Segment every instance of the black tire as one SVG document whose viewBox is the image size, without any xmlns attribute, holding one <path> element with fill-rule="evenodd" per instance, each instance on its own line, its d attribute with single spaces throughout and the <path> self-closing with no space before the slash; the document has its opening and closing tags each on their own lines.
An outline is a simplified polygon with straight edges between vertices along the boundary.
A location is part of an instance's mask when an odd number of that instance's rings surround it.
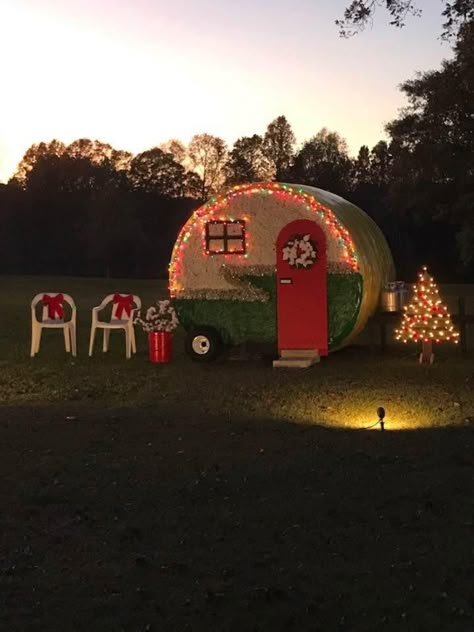
<svg viewBox="0 0 474 632">
<path fill-rule="evenodd" d="M 185 342 L 185 351 L 193 361 L 204 363 L 217 359 L 222 352 L 223 346 L 221 337 L 217 331 L 211 327 L 207 327 L 203 326 L 190 330 L 187 334 Z"/>
</svg>

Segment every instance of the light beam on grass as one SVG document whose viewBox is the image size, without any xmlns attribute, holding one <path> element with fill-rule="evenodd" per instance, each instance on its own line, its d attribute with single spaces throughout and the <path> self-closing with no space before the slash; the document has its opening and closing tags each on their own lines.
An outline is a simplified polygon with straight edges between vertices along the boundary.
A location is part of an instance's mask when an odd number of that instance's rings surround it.
<svg viewBox="0 0 474 632">
<path fill-rule="evenodd" d="M 280 401 L 272 407 L 272 415 L 290 420 L 295 423 L 359 430 L 365 429 L 380 432 L 381 427 L 377 413 L 377 408 L 382 402 L 386 412 L 385 420 L 385 431 L 414 430 L 449 425 L 453 420 L 441 420 L 434 410 L 414 398 L 388 397 L 382 397 L 377 393 L 362 392 L 356 393 L 335 394 L 328 405 L 315 400 L 312 395 L 299 392 L 292 400 Z"/>
</svg>

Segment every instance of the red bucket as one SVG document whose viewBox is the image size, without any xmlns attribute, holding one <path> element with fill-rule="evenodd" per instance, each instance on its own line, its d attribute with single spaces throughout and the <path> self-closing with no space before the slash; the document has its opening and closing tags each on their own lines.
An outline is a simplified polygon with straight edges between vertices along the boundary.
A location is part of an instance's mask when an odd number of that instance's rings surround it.
<svg viewBox="0 0 474 632">
<path fill-rule="evenodd" d="M 155 332 L 148 332 L 149 350 L 149 358 L 152 363 L 167 363 L 171 362 L 172 356 L 172 336 L 171 332 Z"/>
</svg>

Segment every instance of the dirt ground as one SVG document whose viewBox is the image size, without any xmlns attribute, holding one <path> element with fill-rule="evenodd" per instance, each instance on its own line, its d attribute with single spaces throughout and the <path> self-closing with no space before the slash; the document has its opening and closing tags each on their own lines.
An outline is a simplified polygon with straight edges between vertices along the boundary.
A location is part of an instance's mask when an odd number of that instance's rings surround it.
<svg viewBox="0 0 474 632">
<path fill-rule="evenodd" d="M 104 409 L 77 404 L 72 415 L 59 405 L 38 408 L 14 407 L 0 409 L 0 629 L 7 631 L 215 631 L 435 631 L 469 632 L 474 629 L 474 561 L 473 426 L 405 432 L 341 431 L 266 420 L 241 421 L 241 415 L 213 417 L 196 410 L 195 416 L 160 416 L 159 409 Z"/>
</svg>

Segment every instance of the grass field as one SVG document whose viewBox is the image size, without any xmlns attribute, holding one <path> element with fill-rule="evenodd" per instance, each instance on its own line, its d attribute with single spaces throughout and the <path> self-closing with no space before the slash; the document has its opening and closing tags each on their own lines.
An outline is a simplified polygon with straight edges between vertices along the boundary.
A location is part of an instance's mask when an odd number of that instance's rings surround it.
<svg viewBox="0 0 474 632">
<path fill-rule="evenodd" d="M 63 631 L 168 630 L 451 630 L 463 632 L 474 629 L 473 550 L 473 499 L 474 357 L 457 349 L 439 348 L 433 366 L 418 366 L 415 347 L 391 347 L 385 355 L 371 354 L 364 342 L 334 354 L 308 372 L 272 370 L 270 359 L 252 350 L 238 350 L 212 365 L 195 365 L 183 353 L 183 332 L 176 332 L 172 365 L 149 364 L 145 336 L 137 330 L 138 355 L 126 362 L 122 334 L 112 335 L 112 350 L 104 356 L 98 343 L 93 358 L 87 356 L 91 308 L 109 291 L 137 292 L 145 306 L 167 291 L 163 282 L 0 277 L 2 302 L 0 318 L 0 495 L 2 510 L 0 517 L 0 628 L 7 630 Z M 78 307 L 78 358 L 66 356 L 59 332 L 45 332 L 39 356 L 29 358 L 31 297 L 43 290 L 70 292 Z M 360 430 L 376 421 L 375 410 L 380 404 L 387 408 L 387 432 Z"/>
</svg>

